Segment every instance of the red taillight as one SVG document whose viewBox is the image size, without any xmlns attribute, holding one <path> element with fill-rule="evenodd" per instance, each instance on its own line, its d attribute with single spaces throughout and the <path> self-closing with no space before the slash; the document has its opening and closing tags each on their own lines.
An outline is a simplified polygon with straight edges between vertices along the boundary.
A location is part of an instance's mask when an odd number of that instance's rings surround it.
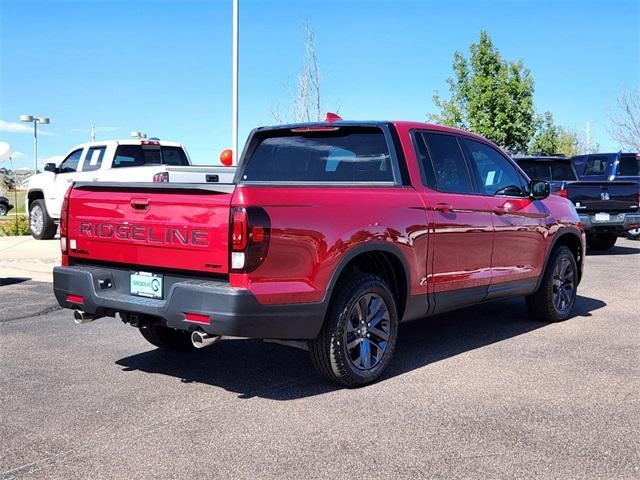
<svg viewBox="0 0 640 480">
<path fill-rule="evenodd" d="M 238 208 L 233 210 L 232 229 L 232 235 L 231 242 L 233 251 L 243 251 L 247 245 L 247 219 L 246 210 Z"/>
<path fill-rule="evenodd" d="M 230 235 L 231 250 L 230 267 L 232 271 L 245 273 L 255 270 L 262 262 L 266 256 L 269 243 L 271 226 L 269 217 L 264 209 L 256 207 L 251 207 L 247 208 L 234 208 L 232 212 Z"/>
<path fill-rule="evenodd" d="M 160 146 L 160 142 L 156 140 L 141 140 L 141 145 L 148 146 Z"/>
<path fill-rule="evenodd" d="M 566 188 L 562 188 L 558 193 L 559 196 L 564 198 L 568 198 L 568 190 Z"/>
<path fill-rule="evenodd" d="M 156 183 L 168 183 L 169 181 L 169 172 L 160 172 L 153 175 L 153 182 Z"/>
<path fill-rule="evenodd" d="M 66 300 L 71 303 L 79 304 L 83 304 L 84 303 L 84 299 L 82 296 L 70 294 L 67 294 L 66 296 Z"/>
<path fill-rule="evenodd" d="M 72 184 L 66 191 L 62 204 L 60 219 L 60 238 L 61 250 L 63 254 L 66 254 L 68 246 L 67 244 L 68 226 L 68 220 L 69 200 L 73 186 Z"/>
</svg>

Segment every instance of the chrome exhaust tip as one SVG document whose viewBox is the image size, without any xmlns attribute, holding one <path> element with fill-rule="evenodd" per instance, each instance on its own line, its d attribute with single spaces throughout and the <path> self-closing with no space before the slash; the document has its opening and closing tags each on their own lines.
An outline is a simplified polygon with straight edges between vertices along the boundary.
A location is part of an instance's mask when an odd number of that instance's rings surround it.
<svg viewBox="0 0 640 480">
<path fill-rule="evenodd" d="M 73 314 L 74 316 L 74 322 L 78 325 L 80 325 L 88 323 L 102 317 L 96 315 L 87 313 L 83 311 L 78 310 L 74 310 Z"/>
<path fill-rule="evenodd" d="M 194 330 L 191 335 L 191 341 L 193 346 L 198 349 L 207 347 L 215 343 L 223 337 L 219 335 L 210 335 L 204 332 L 199 330 Z"/>
</svg>

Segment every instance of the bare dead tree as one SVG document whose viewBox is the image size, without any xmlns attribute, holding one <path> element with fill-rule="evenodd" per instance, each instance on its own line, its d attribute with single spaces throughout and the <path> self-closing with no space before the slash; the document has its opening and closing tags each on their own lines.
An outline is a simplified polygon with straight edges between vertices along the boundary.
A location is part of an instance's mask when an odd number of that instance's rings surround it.
<svg viewBox="0 0 640 480">
<path fill-rule="evenodd" d="M 621 148 L 633 150 L 637 152 L 640 151 L 640 90 L 636 89 L 635 90 L 623 89 L 617 98 L 617 103 L 615 111 L 610 113 L 610 120 L 611 124 L 608 130 L 611 137 L 620 144 Z"/>
<path fill-rule="evenodd" d="M 284 114 L 279 106 L 273 106 L 270 111 L 274 120 L 279 123 L 286 123 L 286 119 L 296 122 L 322 121 L 321 83 L 320 68 L 316 48 L 316 36 L 309 22 L 303 21 L 302 26 L 304 38 L 304 53 L 301 72 L 293 88 L 288 87 L 288 94 L 291 100 L 291 106 Z"/>
</svg>

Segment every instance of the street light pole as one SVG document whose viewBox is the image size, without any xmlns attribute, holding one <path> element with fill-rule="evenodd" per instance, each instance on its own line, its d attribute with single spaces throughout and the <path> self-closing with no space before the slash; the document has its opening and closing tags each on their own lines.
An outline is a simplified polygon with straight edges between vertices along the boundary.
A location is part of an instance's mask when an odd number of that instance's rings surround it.
<svg viewBox="0 0 640 480">
<path fill-rule="evenodd" d="M 37 140 L 37 119 L 38 118 L 34 117 L 33 122 L 33 129 L 34 135 L 33 140 L 34 148 L 33 146 L 34 152 L 34 174 L 38 174 L 38 167 Z"/>
<path fill-rule="evenodd" d="M 33 123 L 33 129 L 34 137 L 33 135 L 34 163 L 34 175 L 38 170 L 38 155 L 37 148 L 38 150 L 37 137 L 37 127 L 38 123 L 45 125 L 50 123 L 50 119 L 46 117 L 41 117 L 33 115 L 21 115 L 20 118 L 21 122 Z"/>
<path fill-rule="evenodd" d="M 232 34 L 233 36 L 232 69 L 232 150 L 233 154 L 232 159 L 233 164 L 237 164 L 238 160 L 238 86 L 239 52 L 239 0 L 233 0 L 233 21 Z"/>
</svg>

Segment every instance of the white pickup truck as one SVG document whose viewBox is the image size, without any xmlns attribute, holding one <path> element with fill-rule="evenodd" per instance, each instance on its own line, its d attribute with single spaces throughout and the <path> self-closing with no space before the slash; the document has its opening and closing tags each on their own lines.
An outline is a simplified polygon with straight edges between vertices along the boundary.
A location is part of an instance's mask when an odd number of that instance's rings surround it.
<svg viewBox="0 0 640 480">
<path fill-rule="evenodd" d="M 154 140 L 133 140 L 120 140 L 96 141 L 79 145 L 70 150 L 59 164 L 49 163 L 44 167 L 45 172 L 31 177 L 25 202 L 26 209 L 29 213 L 30 234 L 37 239 L 51 239 L 55 235 L 65 193 L 71 184 L 78 181 L 125 182 L 215 183 L 231 183 L 235 174 L 235 167 L 192 166 L 187 152 L 181 144 L 174 142 Z"/>
</svg>

